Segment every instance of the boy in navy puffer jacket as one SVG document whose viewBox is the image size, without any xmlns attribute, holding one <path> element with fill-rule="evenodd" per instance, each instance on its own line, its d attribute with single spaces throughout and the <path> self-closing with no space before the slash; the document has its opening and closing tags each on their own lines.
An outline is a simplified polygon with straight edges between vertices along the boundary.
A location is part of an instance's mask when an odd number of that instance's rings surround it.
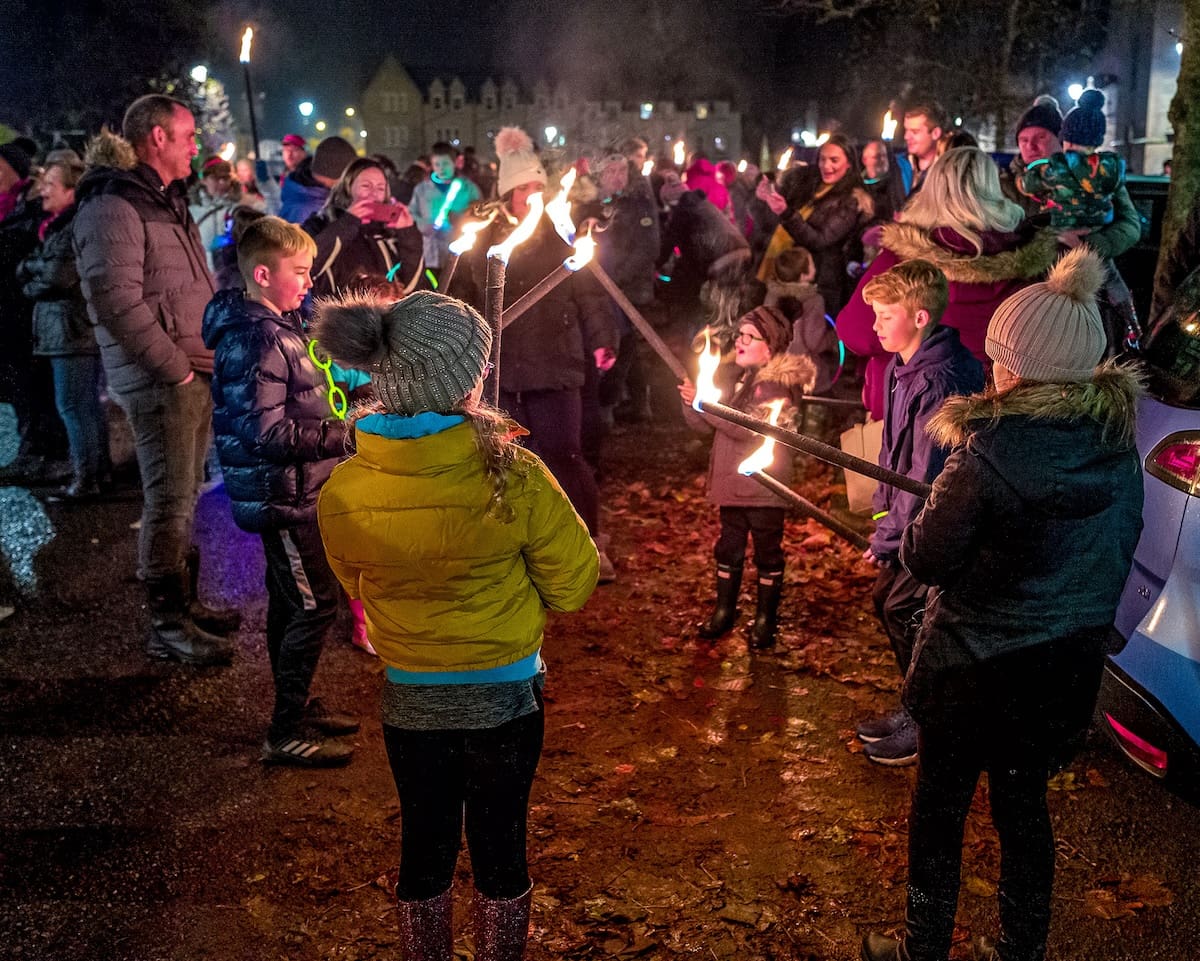
<svg viewBox="0 0 1200 961">
<path fill-rule="evenodd" d="M 337 613 L 338 584 L 328 566 L 316 521 L 317 494 L 344 451 L 344 423 L 331 410 L 327 379 L 311 360 L 298 309 L 312 285 L 310 273 L 316 245 L 303 230 L 276 217 L 265 217 L 249 225 L 238 242 L 238 263 L 247 289 L 220 291 L 207 307 L 203 324 L 204 344 L 214 351 L 213 394 L 213 429 L 234 519 L 240 528 L 261 535 L 267 562 L 267 644 L 276 692 L 274 711 L 262 753 L 262 761 L 320 768 L 348 762 L 352 748 L 322 735 L 354 733 L 359 724 L 352 718 L 327 712 L 307 696 L 325 636 Z"/>
</svg>

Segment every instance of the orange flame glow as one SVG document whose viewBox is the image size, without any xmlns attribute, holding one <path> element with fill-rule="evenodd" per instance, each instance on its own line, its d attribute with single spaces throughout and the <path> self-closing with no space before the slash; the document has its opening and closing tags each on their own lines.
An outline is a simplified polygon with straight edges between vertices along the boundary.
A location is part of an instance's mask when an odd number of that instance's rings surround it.
<svg viewBox="0 0 1200 961">
<path fill-rule="evenodd" d="M 649 177 L 653 171 L 655 165 L 654 160 L 648 159 L 643 164 L 641 168 L 641 172 L 644 177 Z"/>
<path fill-rule="evenodd" d="M 485 220 L 467 222 L 463 224 L 461 235 L 449 244 L 449 249 L 452 254 L 459 255 L 473 248 L 477 235 L 495 219 L 497 211 L 493 210 Z"/>
<path fill-rule="evenodd" d="M 777 169 L 780 171 L 785 171 L 789 169 L 791 165 L 793 154 L 793 147 L 788 147 L 783 153 L 779 161 Z"/>
<path fill-rule="evenodd" d="M 488 258 L 495 258 L 501 260 L 506 266 L 514 249 L 529 238 L 536 228 L 544 209 L 544 202 L 542 192 L 529 195 L 528 200 L 529 211 L 526 216 L 504 242 L 488 249 Z"/>
<path fill-rule="evenodd" d="M 700 412 L 702 403 L 716 403 L 720 401 L 722 395 L 720 390 L 715 387 L 714 376 L 721 359 L 721 353 L 719 348 L 711 339 L 708 329 L 705 328 L 705 350 L 700 356 L 698 374 L 696 384 L 696 392 L 693 404 L 694 409 Z"/>
<path fill-rule="evenodd" d="M 882 121 L 881 138 L 886 141 L 893 141 L 898 125 L 898 121 L 894 118 L 890 108 L 885 114 Z"/>
<path fill-rule="evenodd" d="M 249 63 L 251 58 L 251 47 L 253 36 L 253 29 L 247 26 L 241 39 L 241 46 L 239 59 L 241 63 Z"/>
<path fill-rule="evenodd" d="M 739 465 L 738 470 L 740 474 L 749 475 L 765 470 L 772 464 L 774 457 L 775 439 L 770 437 L 764 437 L 761 445 Z M 782 398 L 769 402 L 770 412 L 767 422 L 773 426 L 777 424 L 784 401 Z"/>
</svg>

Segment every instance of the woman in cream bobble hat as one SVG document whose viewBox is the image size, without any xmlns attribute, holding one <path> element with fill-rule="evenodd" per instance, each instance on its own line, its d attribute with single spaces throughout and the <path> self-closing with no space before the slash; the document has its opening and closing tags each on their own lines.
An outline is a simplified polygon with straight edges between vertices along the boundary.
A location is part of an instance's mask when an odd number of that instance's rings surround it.
<svg viewBox="0 0 1200 961">
<path fill-rule="evenodd" d="M 903 536 L 899 559 L 916 579 L 933 587 L 903 690 L 903 701 L 919 725 L 919 770 L 911 807 L 906 930 L 901 941 L 870 933 L 861 946 L 865 961 L 945 961 L 950 949 L 959 886 L 963 824 L 981 771 L 988 771 L 992 816 L 1001 842 L 1000 943 L 980 940 L 976 956 L 1006 961 L 1042 961 L 1050 923 L 1055 847 L 1046 801 L 1046 778 L 1068 762 L 1088 726 L 1098 691 L 1108 634 L 1141 528 L 1142 484 L 1134 440 L 1134 408 L 1142 387 L 1134 370 L 1101 360 L 1106 342 L 1095 299 L 1105 271 L 1095 253 L 1080 247 L 1058 261 L 1046 280 L 1012 294 L 996 310 L 987 331 L 986 350 L 994 362 L 995 387 L 980 395 L 950 399 L 932 421 L 929 432 L 952 451 L 923 509 Z"/>
<path fill-rule="evenodd" d="M 318 502 L 318 520 L 330 565 L 350 597 L 362 601 L 370 641 L 386 665 L 382 712 L 385 743 L 400 801 L 402 835 L 397 893 L 403 958 L 451 958 L 451 886 L 464 823 L 475 883 L 474 913 L 476 958 L 513 961 L 523 956 L 532 892 L 526 859 L 526 819 L 530 788 L 540 755 L 544 726 L 542 640 L 545 610 L 572 611 L 582 607 L 598 581 L 598 555 L 582 522 L 539 458 L 512 442 L 515 426 L 479 403 L 492 336 L 479 313 L 448 296 L 423 291 L 395 303 L 366 294 L 318 304 L 315 336 L 333 359 L 344 366 L 371 370 L 379 402 L 354 420 L 357 453 L 334 469 Z"/>
</svg>

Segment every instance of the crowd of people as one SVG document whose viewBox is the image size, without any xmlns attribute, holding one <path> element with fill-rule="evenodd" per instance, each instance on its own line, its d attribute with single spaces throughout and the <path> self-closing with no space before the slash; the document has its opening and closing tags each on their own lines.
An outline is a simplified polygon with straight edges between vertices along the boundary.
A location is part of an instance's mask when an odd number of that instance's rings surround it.
<svg viewBox="0 0 1200 961">
<path fill-rule="evenodd" d="M 680 170 L 633 135 L 599 158 L 544 154 L 516 127 L 497 133 L 494 165 L 439 142 L 402 173 L 387 156 L 360 157 L 342 138 L 283 138 L 285 170 L 277 182 L 258 179 L 252 162 L 198 157 L 194 119 L 186 104 L 154 93 L 132 103 L 119 136 L 104 131 L 80 155 L 22 140 L 0 144 L 0 388 L 16 412 L 21 448 L 4 476 L 70 502 L 102 498 L 111 481 L 105 397 L 122 411 L 133 434 L 143 499 L 136 565 L 148 599 L 148 656 L 199 667 L 228 664 L 241 615 L 200 601 L 191 525 L 214 445 L 236 524 L 260 536 L 267 562 L 267 646 L 277 695 L 261 753 L 263 762 L 325 768 L 347 763 L 359 720 L 309 696 L 322 648 L 342 602 L 355 612 L 357 642 L 386 663 L 381 717 L 401 807 L 400 918 L 405 958 L 449 959 L 452 941 L 450 885 L 464 824 L 474 871 L 477 957 L 522 957 L 532 894 L 525 853 L 525 818 L 544 728 L 542 633 L 546 610 L 574 611 L 616 574 L 601 525 L 602 440 L 614 419 L 672 415 L 713 438 L 707 489 L 720 514 L 714 611 L 696 630 L 708 642 L 734 630 L 748 539 L 756 569 L 757 609 L 747 637 L 756 651 L 774 646 L 784 577 L 785 501 L 737 472 L 759 437 L 695 409 L 690 379 L 675 393 L 591 270 L 575 271 L 502 333 L 496 410 L 482 401 L 495 333 L 484 320 L 488 256 L 573 165 L 573 221 L 599 239 L 598 264 L 689 365 L 701 334 L 724 356 L 715 378 L 733 408 L 795 424 L 800 409 L 841 382 L 861 382 L 864 408 L 882 427 L 881 465 L 934 488 L 927 500 L 881 484 L 867 561 L 878 566 L 875 605 L 904 680 L 902 705 L 858 725 L 866 757 L 882 765 L 920 764 L 911 820 L 908 909 L 901 939 L 869 935 L 861 948 L 866 961 L 946 961 L 953 927 L 963 820 L 980 772 L 989 771 L 1002 852 L 1000 941 L 979 950 L 1002 961 L 1040 961 L 1049 927 L 1054 848 L 1045 802 L 1045 776 L 1068 758 L 1095 701 L 1107 627 L 1140 530 L 1140 486 L 1131 438 L 1137 375 L 1115 361 L 1140 334 L 1127 289 L 1111 263 L 1139 234 L 1118 156 L 1103 151 L 1103 96 L 1089 90 L 1068 114 L 1041 97 L 1017 121 L 1018 154 L 1004 171 L 932 102 L 912 101 L 904 114 L 904 149 L 831 135 L 814 160 L 776 173 L 696 155 Z M 515 303 L 572 252 L 546 215 L 507 267 L 504 302 Z M 489 218 L 472 250 L 455 263 L 448 246 L 467 221 Z M 787 482 L 791 456 L 780 450 L 769 470 Z"/>
</svg>

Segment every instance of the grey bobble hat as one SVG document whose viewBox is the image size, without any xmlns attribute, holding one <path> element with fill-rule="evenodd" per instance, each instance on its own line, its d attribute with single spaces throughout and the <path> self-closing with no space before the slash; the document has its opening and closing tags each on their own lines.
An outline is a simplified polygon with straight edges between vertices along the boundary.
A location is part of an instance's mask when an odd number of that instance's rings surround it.
<svg viewBox="0 0 1200 961">
<path fill-rule="evenodd" d="M 340 365 L 369 371 L 380 402 L 388 412 L 409 416 L 425 412 L 447 413 L 456 410 L 483 376 L 492 344 L 492 331 L 479 313 L 462 301 L 434 292 L 416 292 L 395 303 L 371 294 L 352 295 L 317 303 L 314 327 L 317 341 Z"/>
<path fill-rule="evenodd" d="M 1023 380 L 1058 383 L 1090 381 L 1104 356 L 1107 340 L 1096 301 L 1096 295 L 1105 278 L 1106 268 L 1096 254 L 1083 245 L 1068 253 L 1053 266 L 1045 282 L 1033 284 L 1018 291 L 1001 303 L 989 322 L 985 345 L 987 356 Z"/>
</svg>

